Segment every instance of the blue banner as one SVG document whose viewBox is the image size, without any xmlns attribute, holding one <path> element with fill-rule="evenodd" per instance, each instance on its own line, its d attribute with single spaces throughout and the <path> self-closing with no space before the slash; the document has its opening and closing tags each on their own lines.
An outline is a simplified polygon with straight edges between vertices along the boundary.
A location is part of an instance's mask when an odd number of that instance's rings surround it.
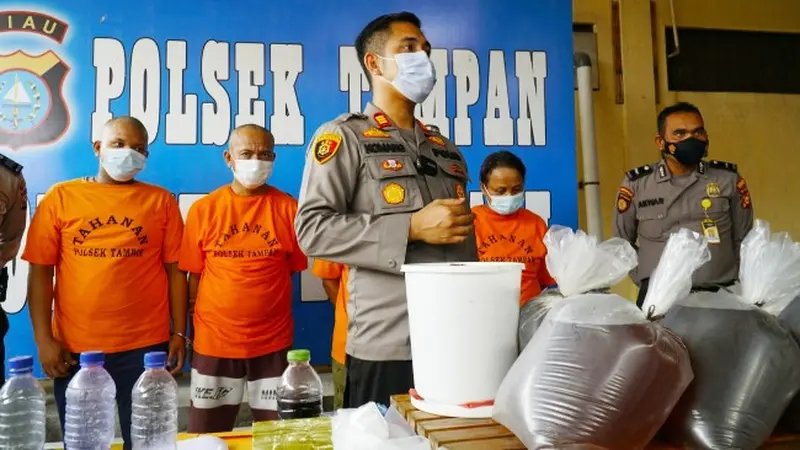
<svg viewBox="0 0 800 450">
<path fill-rule="evenodd" d="M 548 221 L 573 226 L 578 225 L 572 56 L 572 3 L 565 0 L 540 0 L 489 2 L 478 0 L 354 1 L 346 4 L 299 0 L 279 2 L 194 0 L 97 2 L 88 0 L 42 1 L 4 6 L 0 13 L 0 151 L 25 167 L 31 214 L 41 196 L 56 182 L 97 173 L 98 162 L 91 147 L 105 121 L 116 115 L 133 115 L 143 121 L 150 133 L 150 158 L 139 179 L 163 186 L 177 195 L 183 214 L 197 198 L 228 182 L 233 177 L 221 157 L 231 130 L 240 124 L 259 123 L 274 132 L 278 157 L 271 183 L 294 196 L 298 194 L 306 146 L 316 127 L 344 112 L 361 110 L 369 98 L 368 87 L 353 46 L 356 35 L 370 20 L 382 14 L 404 10 L 416 12 L 431 43 L 438 80 L 433 93 L 417 110 L 420 120 L 436 126 L 462 149 L 471 171 L 471 202 L 481 203 L 477 175 L 482 160 L 494 150 L 509 149 L 517 153 L 528 166 L 526 205 Z M 332 310 L 317 281 L 307 272 L 295 281 L 296 347 L 310 348 L 316 365 L 329 362 Z M 8 298 L 4 305 L 12 326 L 6 338 L 7 356 L 37 353 L 26 306 L 27 262 L 14 260 Z"/>
</svg>

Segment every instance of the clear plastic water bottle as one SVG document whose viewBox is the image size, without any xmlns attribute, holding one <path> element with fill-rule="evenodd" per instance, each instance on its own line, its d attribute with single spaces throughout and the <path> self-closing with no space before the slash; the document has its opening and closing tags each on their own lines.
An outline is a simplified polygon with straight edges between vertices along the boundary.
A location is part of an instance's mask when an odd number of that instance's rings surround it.
<svg viewBox="0 0 800 450">
<path fill-rule="evenodd" d="M 167 361 L 167 352 L 149 352 L 144 357 L 144 363 L 145 371 L 139 378 L 132 391 L 132 414 L 131 433 L 133 450 L 175 450 L 177 445 L 178 423 L 178 384 L 166 369 Z"/>
<path fill-rule="evenodd" d="M 277 391 L 277 402 L 278 414 L 281 419 L 292 419 L 320 417 L 323 413 L 323 388 L 321 379 L 309 363 L 310 359 L 310 350 L 289 350 L 287 357 L 289 365 L 282 375 Z"/>
<path fill-rule="evenodd" d="M 72 379 L 68 385 L 66 392 L 66 406 L 64 440 L 65 448 L 71 450 L 109 450 L 114 439 L 115 429 L 115 404 L 116 388 L 113 380 L 103 366 L 105 357 L 104 353 L 97 351 L 83 352 L 79 359 L 81 368 Z"/>
<path fill-rule="evenodd" d="M 45 443 L 45 392 L 33 375 L 33 358 L 29 356 L 22 356 L 9 359 L 10 379 L 5 383 L 0 391 L 0 449 L 33 450 L 41 450 Z"/>
</svg>

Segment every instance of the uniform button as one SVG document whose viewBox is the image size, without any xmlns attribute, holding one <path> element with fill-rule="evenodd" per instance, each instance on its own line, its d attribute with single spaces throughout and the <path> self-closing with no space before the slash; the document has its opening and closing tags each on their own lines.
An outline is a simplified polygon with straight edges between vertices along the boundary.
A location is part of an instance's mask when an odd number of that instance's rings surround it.
<svg viewBox="0 0 800 450">
<path fill-rule="evenodd" d="M 656 217 L 659 219 L 660 219 L 664 218 L 664 214 L 660 214 Z"/>
<path fill-rule="evenodd" d="M 397 265 L 396 261 L 392 259 L 388 260 L 388 262 L 389 268 L 395 268 Z"/>
</svg>

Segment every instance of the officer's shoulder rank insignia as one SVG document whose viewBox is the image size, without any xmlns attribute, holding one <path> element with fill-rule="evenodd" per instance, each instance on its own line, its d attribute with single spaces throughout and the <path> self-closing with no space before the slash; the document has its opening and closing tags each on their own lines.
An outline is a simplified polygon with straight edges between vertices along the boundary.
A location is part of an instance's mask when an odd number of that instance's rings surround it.
<svg viewBox="0 0 800 450">
<path fill-rule="evenodd" d="M 433 135 L 429 135 L 428 137 L 427 135 L 427 140 L 441 147 L 445 147 L 447 145 L 446 144 L 443 138 L 439 136 Z"/>
<path fill-rule="evenodd" d="M 329 132 L 323 132 L 314 141 L 312 147 L 314 158 L 320 165 L 324 164 L 333 158 L 341 146 L 343 138 L 340 134 Z"/>
<path fill-rule="evenodd" d="M 378 128 L 382 129 L 387 128 L 391 126 L 391 123 L 387 116 L 382 112 L 378 112 L 373 115 L 373 119 L 378 127 Z"/>
<path fill-rule="evenodd" d="M 717 169 L 725 170 L 731 172 L 738 173 L 738 169 L 737 165 L 733 163 L 714 160 L 708 162 L 709 167 Z"/>
<path fill-rule="evenodd" d="M 389 138 L 390 134 L 375 127 L 371 127 L 362 133 L 363 136 L 369 138 Z"/>
<path fill-rule="evenodd" d="M 645 165 L 634 169 L 630 170 L 625 174 L 630 181 L 634 181 L 652 173 L 654 169 L 649 165 Z"/>
<path fill-rule="evenodd" d="M 405 188 L 401 185 L 395 182 L 391 182 L 383 187 L 382 194 L 384 199 L 387 204 L 394 205 L 402 204 L 405 199 Z"/>
<path fill-rule="evenodd" d="M 623 186 L 624 187 L 620 187 L 617 199 L 617 209 L 619 213 L 624 213 L 629 209 L 634 197 L 633 191 L 628 188 Z"/>
</svg>

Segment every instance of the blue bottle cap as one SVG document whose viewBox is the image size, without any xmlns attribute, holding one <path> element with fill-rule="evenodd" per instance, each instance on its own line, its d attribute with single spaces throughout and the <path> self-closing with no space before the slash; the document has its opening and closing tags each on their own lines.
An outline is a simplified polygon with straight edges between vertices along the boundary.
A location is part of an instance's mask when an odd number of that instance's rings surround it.
<svg viewBox="0 0 800 450">
<path fill-rule="evenodd" d="M 154 368 L 162 368 L 166 367 L 167 361 L 167 353 L 162 351 L 157 351 L 155 352 L 149 352 L 144 355 L 144 367 L 149 369 Z"/>
<path fill-rule="evenodd" d="M 100 351 L 88 351 L 80 354 L 79 362 L 81 366 L 90 365 L 103 364 L 105 359 L 104 353 Z"/>
<path fill-rule="evenodd" d="M 28 372 L 33 370 L 33 356 L 19 356 L 8 359 L 9 371 L 12 373 Z"/>
</svg>

